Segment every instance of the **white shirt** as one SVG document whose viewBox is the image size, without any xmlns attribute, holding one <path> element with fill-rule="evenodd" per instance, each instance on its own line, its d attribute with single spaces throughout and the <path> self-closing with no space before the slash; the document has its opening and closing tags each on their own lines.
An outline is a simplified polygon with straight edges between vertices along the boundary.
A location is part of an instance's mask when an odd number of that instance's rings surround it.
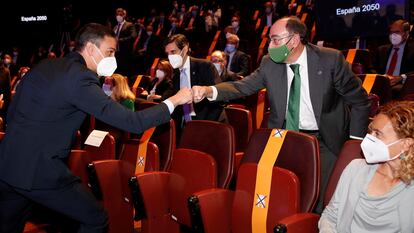
<svg viewBox="0 0 414 233">
<path fill-rule="evenodd" d="M 191 88 L 190 69 L 190 59 L 188 55 L 185 62 L 184 60 L 184 65 L 179 69 L 180 71 L 180 89 L 184 88 L 185 87 Z M 182 77 L 181 72 L 183 71 L 183 69 L 186 75 L 186 79 L 182 79 Z"/>
<path fill-rule="evenodd" d="M 300 66 L 299 70 L 301 79 L 300 96 L 299 124 L 299 128 L 303 130 L 318 130 L 318 127 L 312 105 L 310 97 L 309 84 L 308 70 L 307 55 L 306 47 L 304 47 L 303 51 L 299 57 L 296 62 L 292 63 L 293 64 L 299 64 Z M 286 64 L 287 70 L 288 81 L 287 98 L 287 102 L 286 106 L 287 106 L 289 98 L 290 87 L 293 79 L 294 74 L 292 70 L 289 66 L 290 64 Z"/>
</svg>

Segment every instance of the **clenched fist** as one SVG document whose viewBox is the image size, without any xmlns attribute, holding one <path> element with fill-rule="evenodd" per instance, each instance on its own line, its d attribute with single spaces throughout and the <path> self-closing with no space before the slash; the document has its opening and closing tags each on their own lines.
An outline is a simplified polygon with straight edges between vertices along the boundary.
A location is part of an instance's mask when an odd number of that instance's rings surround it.
<svg viewBox="0 0 414 233">
<path fill-rule="evenodd" d="M 201 101 L 205 98 L 211 98 L 212 96 L 212 88 L 207 86 L 194 86 L 192 87 L 193 97 L 193 102 L 197 103 Z"/>
</svg>

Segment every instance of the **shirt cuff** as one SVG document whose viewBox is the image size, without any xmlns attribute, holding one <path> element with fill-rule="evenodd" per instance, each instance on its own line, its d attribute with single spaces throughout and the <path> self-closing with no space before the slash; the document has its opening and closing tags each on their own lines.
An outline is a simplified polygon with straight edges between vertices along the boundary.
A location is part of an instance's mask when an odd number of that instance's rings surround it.
<svg viewBox="0 0 414 233">
<path fill-rule="evenodd" d="M 363 140 L 363 138 L 351 135 L 350 134 L 350 138 L 353 139 Z"/>
<path fill-rule="evenodd" d="M 400 77 L 401 75 L 402 79 L 401 81 L 403 85 L 406 81 L 407 77 L 407 75 L 405 74 L 401 74 Z"/>
<path fill-rule="evenodd" d="M 170 100 L 167 99 L 162 102 L 165 103 L 167 106 L 169 110 L 170 114 L 172 114 L 172 112 L 173 112 L 175 108 L 174 105 Z"/>
<path fill-rule="evenodd" d="M 210 101 L 215 101 L 217 99 L 218 93 L 217 88 L 214 86 L 210 86 L 212 89 L 212 97 L 210 98 L 206 98 Z"/>
</svg>

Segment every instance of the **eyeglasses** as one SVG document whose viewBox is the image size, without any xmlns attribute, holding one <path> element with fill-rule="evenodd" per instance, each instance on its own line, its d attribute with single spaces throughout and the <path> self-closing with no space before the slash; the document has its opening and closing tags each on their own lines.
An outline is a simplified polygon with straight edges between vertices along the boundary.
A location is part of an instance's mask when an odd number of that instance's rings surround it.
<svg viewBox="0 0 414 233">
<path fill-rule="evenodd" d="M 287 35 L 282 37 L 272 36 L 274 37 L 270 36 L 269 38 L 270 42 L 273 42 L 275 44 L 279 44 L 281 40 L 282 41 L 284 39 L 289 38 L 287 37 L 292 37 L 293 35 L 294 34 L 289 34 Z"/>
</svg>

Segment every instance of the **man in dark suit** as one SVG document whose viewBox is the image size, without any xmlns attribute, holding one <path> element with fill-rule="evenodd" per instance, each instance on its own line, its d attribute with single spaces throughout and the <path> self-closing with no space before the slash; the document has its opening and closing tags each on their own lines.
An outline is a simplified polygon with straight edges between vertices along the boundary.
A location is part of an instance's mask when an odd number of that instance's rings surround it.
<svg viewBox="0 0 414 233">
<path fill-rule="evenodd" d="M 226 46 L 224 50 L 227 55 L 228 59 L 227 69 L 235 73 L 240 76 L 246 76 L 251 73 L 250 72 L 250 59 L 249 55 L 239 50 L 238 51 L 239 41 L 240 41 L 238 36 L 233 34 L 230 34 L 227 39 L 227 43 Z"/>
<path fill-rule="evenodd" d="M 80 222 L 79 233 L 104 232 L 107 225 L 107 216 L 101 205 L 93 196 L 68 169 L 66 165 L 72 142 L 75 137 L 77 131 L 88 113 L 100 120 L 123 130 L 136 133 L 140 133 L 146 129 L 169 121 L 171 113 L 176 105 L 186 103 L 191 99 L 191 90 L 184 89 L 163 103 L 151 108 L 138 112 L 133 112 L 114 101 L 103 92 L 97 75 L 102 76 L 111 76 L 116 68 L 116 61 L 114 55 L 116 48 L 116 40 L 114 32 L 101 24 L 87 24 L 80 30 L 76 40 L 76 51 L 62 58 L 44 60 L 31 70 L 21 82 L 8 112 L 8 125 L 5 137 L 0 146 L 0 232 L 22 232 L 29 208 L 33 202 L 43 205 Z"/>
<path fill-rule="evenodd" d="M 169 62 L 174 69 L 173 82 L 174 89 L 177 91 L 183 88 L 190 87 L 197 85 L 214 85 L 215 81 L 218 77 L 218 74 L 212 63 L 206 60 L 194 58 L 189 56 L 189 49 L 190 51 L 189 43 L 186 37 L 181 34 L 170 36 L 165 42 L 165 51 L 168 56 Z M 206 99 L 196 104 L 184 105 L 182 107 L 175 110 L 173 117 L 177 122 L 177 129 L 183 126 L 185 121 L 194 120 L 218 120 L 222 109 L 220 105 L 216 103 L 210 103 Z"/>
<path fill-rule="evenodd" d="M 394 97 L 398 97 L 399 92 L 409 75 L 414 74 L 414 41 L 409 38 L 410 26 L 408 22 L 404 20 L 398 20 L 390 25 L 389 32 L 390 44 L 384 45 L 379 47 L 374 54 L 373 59 L 374 70 L 372 72 L 383 74 L 385 74 L 389 77 L 392 87 Z"/>
<path fill-rule="evenodd" d="M 269 56 L 264 57 L 259 68 L 249 76 L 240 81 L 221 83 L 213 87 L 193 87 L 194 103 L 207 97 L 219 101 L 238 98 L 250 95 L 266 87 L 270 105 L 270 115 L 268 124 L 269 128 L 285 128 L 314 135 L 318 138 L 320 145 L 321 167 L 321 179 L 319 207 L 316 211 L 321 213 L 323 196 L 327 182 L 336 159 L 336 155 L 340 150 L 344 142 L 351 137 L 361 138 L 365 136 L 368 123 L 368 116 L 370 104 L 358 78 L 352 72 L 349 65 L 339 51 L 335 50 L 317 47 L 307 43 L 306 32 L 306 26 L 296 17 L 290 17 L 277 20 L 270 30 Z M 257 162 L 260 158 L 247 158 L 247 160 Z M 297 102 L 293 101 L 295 95 Z"/>
<path fill-rule="evenodd" d="M 242 78 L 243 77 L 239 76 L 233 72 L 226 69 L 227 59 L 226 55 L 223 51 L 217 50 L 211 54 L 211 61 L 215 67 L 219 75 L 219 79 L 215 80 L 216 85 L 217 84 L 223 82 L 232 81 L 236 81 Z"/>
<path fill-rule="evenodd" d="M 113 29 L 117 39 L 118 43 L 118 49 L 116 55 L 118 61 L 119 67 L 117 72 L 127 76 L 130 78 L 131 75 L 133 75 L 133 68 L 130 61 L 132 57 L 132 50 L 135 39 L 137 36 L 136 28 L 134 24 L 130 22 L 126 21 L 127 11 L 121 7 L 116 10 L 116 17 L 117 25 Z"/>
</svg>

